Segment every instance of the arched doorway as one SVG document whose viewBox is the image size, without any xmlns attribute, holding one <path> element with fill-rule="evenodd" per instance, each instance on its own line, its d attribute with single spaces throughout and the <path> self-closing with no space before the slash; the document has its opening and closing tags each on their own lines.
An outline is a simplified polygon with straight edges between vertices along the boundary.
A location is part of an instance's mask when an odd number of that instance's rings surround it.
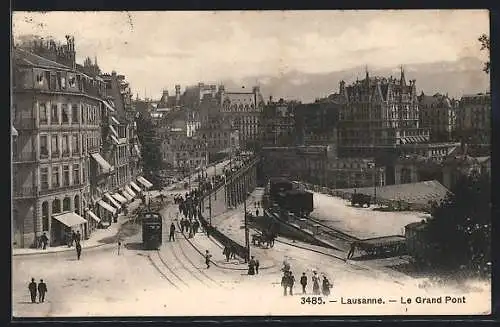
<svg viewBox="0 0 500 327">
<path fill-rule="evenodd" d="M 61 223 L 60 223 L 55 220 L 53 220 L 51 225 L 50 236 L 50 245 L 53 246 L 59 244 L 61 241 L 61 235 L 63 227 Z M 52 203 L 52 215 L 55 215 L 61 213 L 61 200 L 59 199 L 54 199 Z"/>
<path fill-rule="evenodd" d="M 75 195 L 74 200 L 74 212 L 79 215 L 80 215 L 80 199 L 79 195 Z"/>
<path fill-rule="evenodd" d="M 67 198 L 64 198 L 63 203 L 63 212 L 66 211 L 71 211 L 71 201 L 69 197 L 65 197 Z"/>
<path fill-rule="evenodd" d="M 59 199 L 55 199 L 52 203 L 52 212 L 53 214 L 60 213 L 61 211 L 61 201 Z"/>
</svg>

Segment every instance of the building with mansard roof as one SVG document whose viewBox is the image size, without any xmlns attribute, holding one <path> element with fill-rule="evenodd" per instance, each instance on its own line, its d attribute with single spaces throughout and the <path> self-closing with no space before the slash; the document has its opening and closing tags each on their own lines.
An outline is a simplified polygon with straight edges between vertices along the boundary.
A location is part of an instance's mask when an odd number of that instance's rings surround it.
<svg viewBox="0 0 500 327">
<path fill-rule="evenodd" d="M 418 97 L 419 105 L 419 110 L 420 126 L 423 128 L 428 128 L 430 132 L 430 142 L 448 142 L 452 140 L 456 140 L 456 130 L 458 101 L 451 99 L 446 95 L 438 94 L 431 95 L 426 95 L 422 92 Z"/>
</svg>

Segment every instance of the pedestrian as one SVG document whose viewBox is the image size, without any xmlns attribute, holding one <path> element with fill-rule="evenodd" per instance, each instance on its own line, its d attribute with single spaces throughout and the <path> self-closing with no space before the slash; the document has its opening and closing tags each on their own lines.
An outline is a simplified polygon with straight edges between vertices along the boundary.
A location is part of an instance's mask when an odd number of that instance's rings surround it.
<svg viewBox="0 0 500 327">
<path fill-rule="evenodd" d="M 42 241 L 42 246 L 43 250 L 45 250 L 48 242 L 48 236 L 47 238 L 46 233 L 42 233 L 44 234 L 40 237 L 41 243 Z"/>
<path fill-rule="evenodd" d="M 324 296 L 329 296 L 330 294 L 330 289 L 332 286 L 328 280 L 326 276 L 324 276 L 323 279 L 322 287 L 322 291 Z"/>
<path fill-rule="evenodd" d="M 302 286 L 302 292 L 305 296 L 306 293 L 307 279 L 306 273 L 304 271 L 301 277 L 300 282 Z"/>
<path fill-rule="evenodd" d="M 47 288 L 46 283 L 44 283 L 43 279 L 40 279 L 40 281 L 38 285 L 39 301 L 41 303 L 43 303 L 45 298 L 45 293 L 47 292 Z"/>
<path fill-rule="evenodd" d="M 82 248 L 80 243 L 76 243 L 77 259 L 78 260 L 80 260 L 81 252 L 82 252 Z"/>
<path fill-rule="evenodd" d="M 352 258 L 353 256 L 357 245 L 356 242 L 352 242 L 354 243 L 351 243 L 351 245 L 345 261 Z"/>
<path fill-rule="evenodd" d="M 259 266 L 260 264 L 258 259 L 256 259 L 255 262 L 255 269 L 257 275 L 259 272 Z"/>
<path fill-rule="evenodd" d="M 205 257 L 205 262 L 207 266 L 207 269 L 211 268 L 210 267 L 210 260 L 212 256 L 209 252 L 210 251 L 206 250 Z"/>
<path fill-rule="evenodd" d="M 81 234 L 79 230 L 78 230 L 76 234 L 76 242 L 79 243 L 80 243 L 82 236 L 81 238 Z"/>
<path fill-rule="evenodd" d="M 259 215 L 259 209 L 256 209 L 256 217 L 260 216 Z"/>
<path fill-rule="evenodd" d="M 32 303 L 36 303 L 37 287 L 37 285 L 34 278 L 32 278 L 30 283 L 28 287 L 30 292 L 31 300 Z"/>
<path fill-rule="evenodd" d="M 254 257 L 255 256 L 251 256 L 251 258 L 248 264 L 248 275 L 254 275 L 255 273 L 255 267 L 256 263 Z"/>
<path fill-rule="evenodd" d="M 77 233 L 76 235 L 75 231 L 72 231 L 72 232 L 71 246 L 72 246 L 74 245 L 72 244 L 77 242 Z"/>
<path fill-rule="evenodd" d="M 223 255 L 227 256 L 226 257 L 226 261 L 229 262 L 231 251 L 230 253 L 230 249 L 229 246 L 226 245 L 223 250 Z"/>
<path fill-rule="evenodd" d="M 288 272 L 285 271 L 283 274 L 281 282 L 281 286 L 283 287 L 284 292 L 284 296 L 287 296 L 288 279 Z"/>
<path fill-rule="evenodd" d="M 121 243 L 122 242 L 118 241 L 118 255 L 120 255 Z"/>
<path fill-rule="evenodd" d="M 198 230 L 200 226 L 200 224 L 198 220 L 195 220 L 194 223 L 194 232 L 195 234 L 198 233 Z"/>
<path fill-rule="evenodd" d="M 169 241 L 175 241 L 175 226 L 173 222 L 172 222 L 170 226 Z"/>
<path fill-rule="evenodd" d="M 293 296 L 293 288 L 295 280 L 295 279 L 292 272 L 290 270 L 289 275 L 288 285 L 289 287 L 289 292 L 290 296 Z"/>
<path fill-rule="evenodd" d="M 320 295 L 319 277 L 316 271 L 313 271 L 313 273 L 314 273 L 312 277 L 313 285 L 313 294 L 316 295 Z"/>
</svg>

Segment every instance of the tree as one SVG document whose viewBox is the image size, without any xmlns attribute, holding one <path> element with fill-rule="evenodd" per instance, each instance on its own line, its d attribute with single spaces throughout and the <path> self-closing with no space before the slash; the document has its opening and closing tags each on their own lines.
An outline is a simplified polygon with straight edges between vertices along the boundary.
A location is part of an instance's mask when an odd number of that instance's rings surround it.
<svg viewBox="0 0 500 327">
<path fill-rule="evenodd" d="M 488 61 L 486 62 L 485 62 L 483 70 L 487 73 L 489 74 L 490 70 L 490 59 L 489 61 L 490 56 L 490 38 L 486 34 L 482 34 L 478 39 L 481 44 L 481 51 L 486 50 L 488 53 Z"/>
<path fill-rule="evenodd" d="M 162 169 L 162 158 L 160 148 L 160 142 L 158 137 L 156 137 L 156 133 L 152 123 L 149 119 L 145 119 L 140 113 L 136 118 L 137 130 L 138 137 L 141 147 L 143 170 L 147 178 L 151 180 L 152 183 L 158 185 L 159 180 L 158 171 Z"/>
<path fill-rule="evenodd" d="M 432 217 L 429 221 L 425 233 L 425 237 L 429 245 L 426 256 L 432 266 L 449 270 L 455 270 L 465 266 L 469 271 L 484 272 L 491 260 L 491 189 L 490 176 L 486 174 L 476 174 L 469 176 L 463 176 L 453 188 L 451 193 L 440 205 L 433 208 Z"/>
</svg>

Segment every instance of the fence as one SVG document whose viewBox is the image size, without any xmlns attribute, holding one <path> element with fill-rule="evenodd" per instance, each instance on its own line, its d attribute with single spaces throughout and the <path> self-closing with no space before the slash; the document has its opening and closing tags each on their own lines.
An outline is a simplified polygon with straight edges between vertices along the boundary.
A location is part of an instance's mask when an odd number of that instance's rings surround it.
<svg viewBox="0 0 500 327">
<path fill-rule="evenodd" d="M 420 211 L 429 212 L 431 208 L 431 204 L 415 203 L 408 202 L 403 200 L 396 200 L 385 199 L 378 197 L 374 200 L 372 196 L 372 203 L 389 208 L 389 210 L 400 211 Z M 351 200 L 353 191 L 329 189 L 329 188 L 321 186 L 308 183 L 299 183 L 304 187 L 309 190 L 319 193 L 326 194 L 333 196 L 339 197 L 345 200 Z"/>
</svg>

